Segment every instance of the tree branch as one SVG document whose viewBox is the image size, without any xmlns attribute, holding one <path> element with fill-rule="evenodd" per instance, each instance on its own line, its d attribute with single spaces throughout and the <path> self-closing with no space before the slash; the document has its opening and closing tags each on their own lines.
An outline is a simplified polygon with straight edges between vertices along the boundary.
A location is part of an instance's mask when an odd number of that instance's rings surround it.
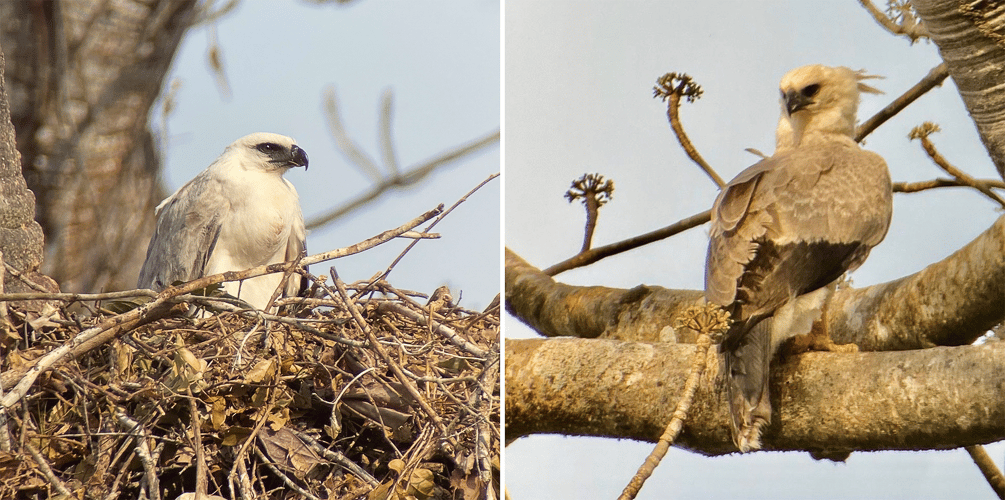
<svg viewBox="0 0 1005 500">
<path fill-rule="evenodd" d="M 806 450 L 832 456 L 851 451 L 945 449 L 1005 440 L 1005 406 L 998 402 L 1005 400 L 1005 342 L 986 345 L 904 351 L 842 354 L 813 352 L 792 358 L 772 369 L 771 390 L 774 413 L 764 440 L 765 450 Z M 669 420 L 685 384 L 694 347 L 660 343 L 639 343 L 592 339 L 508 340 L 506 344 L 506 440 L 537 433 L 553 433 L 624 438 L 655 442 Z M 718 360 L 712 352 L 687 423 L 676 444 L 708 456 L 735 452 L 730 436 L 728 410 Z"/>
<path fill-rule="evenodd" d="M 931 70 L 925 77 L 899 97 L 858 127 L 855 138 L 856 142 L 861 142 L 873 131 L 933 88 L 941 85 L 948 75 L 948 70 L 944 62 Z"/>
<path fill-rule="evenodd" d="M 1005 219 L 1003 215 L 987 230 L 955 253 L 915 274 L 896 280 L 863 288 L 847 288 L 836 291 L 828 308 L 828 330 L 837 343 L 856 343 L 862 350 L 891 350 L 924 348 L 939 345 L 962 345 L 971 343 L 1005 318 L 1005 238 Z M 673 330 L 672 323 L 682 309 L 702 300 L 703 292 L 696 290 L 671 290 L 649 286 L 640 286 L 630 290 L 601 287 L 579 287 L 559 283 L 506 249 L 505 281 L 507 310 L 544 336 L 569 336 L 646 341 L 693 342 L 693 336 Z"/>
</svg>

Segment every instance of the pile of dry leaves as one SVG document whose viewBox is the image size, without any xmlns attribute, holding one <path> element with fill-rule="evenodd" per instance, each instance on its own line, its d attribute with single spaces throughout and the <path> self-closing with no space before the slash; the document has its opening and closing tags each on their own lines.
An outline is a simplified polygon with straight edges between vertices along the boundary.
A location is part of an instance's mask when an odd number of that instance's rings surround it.
<svg viewBox="0 0 1005 500">
<path fill-rule="evenodd" d="M 136 298 L 85 302 L 41 293 L 31 308 L 11 300 L 2 339 L 3 399 L 0 426 L 0 498 L 196 498 L 196 493 L 231 499 L 299 498 L 434 499 L 498 498 L 499 437 L 499 306 L 478 313 L 457 307 L 444 287 L 430 297 L 398 290 L 386 282 L 348 284 L 314 280 L 314 298 L 283 298 L 279 315 L 267 315 L 188 293 L 149 309 Z M 45 360 L 62 348 L 65 352 L 51 365 Z M 99 329 L 102 337 L 88 336 Z"/>
</svg>

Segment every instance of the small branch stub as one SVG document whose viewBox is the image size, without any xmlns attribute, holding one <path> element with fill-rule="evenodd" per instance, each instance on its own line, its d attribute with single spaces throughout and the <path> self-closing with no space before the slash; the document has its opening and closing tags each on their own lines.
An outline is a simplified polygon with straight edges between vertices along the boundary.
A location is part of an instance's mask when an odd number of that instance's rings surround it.
<svg viewBox="0 0 1005 500">
<path fill-rule="evenodd" d="M 586 209 L 587 215 L 584 240 L 581 252 L 585 252 L 590 249 L 595 228 L 597 223 L 600 207 L 613 199 L 614 185 L 613 180 L 605 179 L 603 175 L 596 173 L 594 174 L 585 174 L 577 180 L 573 181 L 571 187 L 565 194 L 566 199 L 571 203 L 577 200 L 581 199 Z"/>
<path fill-rule="evenodd" d="M 680 103 L 682 96 L 690 102 L 700 98 L 703 92 L 700 86 L 689 76 L 683 73 L 670 72 L 660 77 L 653 89 L 653 96 L 667 103 L 667 116 L 672 129 L 685 153 L 701 168 L 720 189 L 724 186 L 725 182 L 703 158 L 691 142 L 681 124 L 679 114 Z"/>
</svg>

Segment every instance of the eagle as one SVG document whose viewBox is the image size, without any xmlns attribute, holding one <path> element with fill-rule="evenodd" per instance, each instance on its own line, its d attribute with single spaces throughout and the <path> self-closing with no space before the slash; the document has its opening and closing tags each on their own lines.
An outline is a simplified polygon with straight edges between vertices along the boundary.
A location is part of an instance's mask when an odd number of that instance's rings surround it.
<svg viewBox="0 0 1005 500">
<path fill-rule="evenodd" d="M 292 138 L 274 133 L 253 133 L 235 141 L 207 168 L 156 207 L 157 221 L 138 280 L 138 287 L 159 291 L 177 281 L 188 281 L 208 275 L 294 260 L 306 249 L 306 231 L 296 189 L 283 175 L 291 168 L 308 166 L 308 155 Z M 264 309 L 282 281 L 283 275 L 275 273 L 224 284 L 224 291 L 259 309 Z M 301 287 L 300 275 L 292 274 L 283 291 L 283 295 L 295 295 Z"/>
<path fill-rule="evenodd" d="M 733 442 L 741 452 L 761 449 L 761 432 L 772 420 L 768 383 L 770 362 L 780 344 L 792 336 L 809 333 L 838 278 L 860 266 L 886 235 L 892 215 L 892 191 L 888 168 L 880 155 L 861 149 L 854 139 L 860 92 L 879 93 L 861 81 L 872 77 L 847 68 L 812 65 L 791 70 L 781 79 L 781 118 L 777 128 L 775 153 L 741 172 L 722 189 L 713 206 L 705 276 L 705 301 L 723 307 L 733 319 L 721 343 Z"/>
</svg>

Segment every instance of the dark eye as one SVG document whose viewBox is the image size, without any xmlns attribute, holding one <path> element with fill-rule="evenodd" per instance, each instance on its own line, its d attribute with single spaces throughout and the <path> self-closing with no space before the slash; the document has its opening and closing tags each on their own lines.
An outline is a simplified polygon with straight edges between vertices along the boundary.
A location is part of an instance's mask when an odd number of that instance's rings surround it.
<svg viewBox="0 0 1005 500">
<path fill-rule="evenodd" d="M 282 150 L 282 147 L 274 143 L 261 143 L 256 146 L 256 149 L 263 153 L 277 152 Z"/>
<path fill-rule="evenodd" d="M 812 97 L 818 93 L 820 88 L 820 84 L 812 84 L 805 87 L 801 90 L 801 94 L 806 97 Z"/>
</svg>

